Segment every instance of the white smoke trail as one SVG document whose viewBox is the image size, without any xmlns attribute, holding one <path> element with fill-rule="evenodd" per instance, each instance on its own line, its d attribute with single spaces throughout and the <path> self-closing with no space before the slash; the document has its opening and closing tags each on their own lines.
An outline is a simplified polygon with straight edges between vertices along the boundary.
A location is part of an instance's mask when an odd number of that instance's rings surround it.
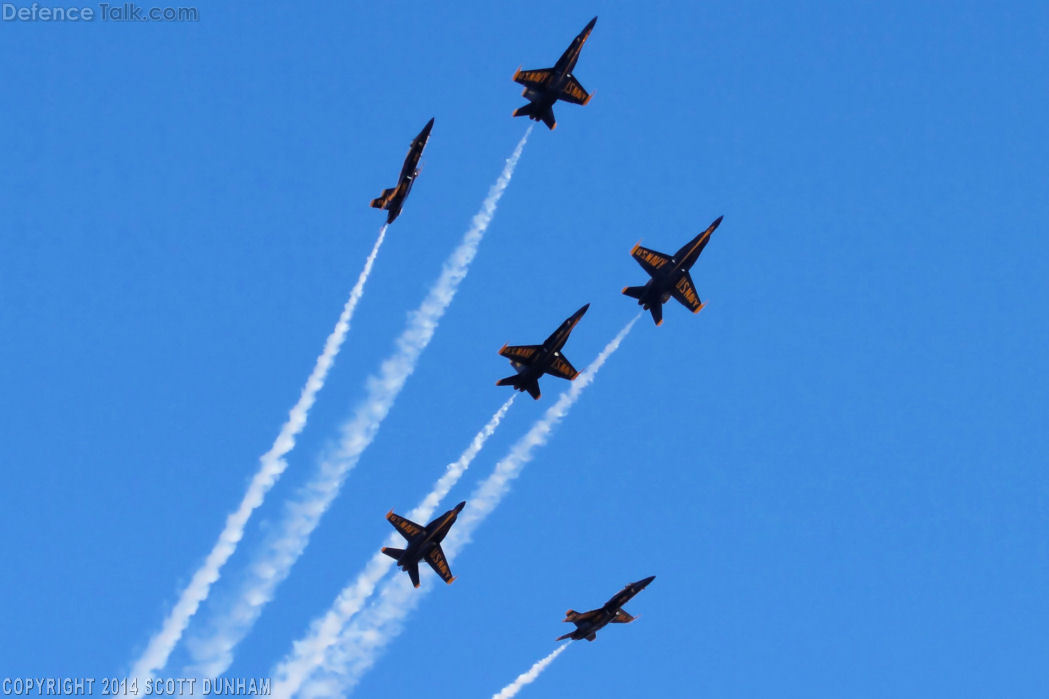
<svg viewBox="0 0 1049 699">
<path fill-rule="evenodd" d="M 507 187 L 531 131 L 530 126 L 515 148 L 459 245 L 445 262 L 440 276 L 418 309 L 410 314 L 405 328 L 397 339 L 395 352 L 383 362 L 378 373 L 366 381 L 366 397 L 357 407 L 352 418 L 343 425 L 337 450 L 321 460 L 316 474 L 287 506 L 275 534 L 257 555 L 248 572 L 248 577 L 231 608 L 221 614 L 208 637 L 195 639 L 190 649 L 196 664 L 190 671 L 198 676 L 210 677 L 220 674 L 231 665 L 233 648 L 247 633 L 305 548 L 313 531 L 341 488 L 346 476 L 371 442 L 433 335 L 439 321 L 450 304 L 467 272 L 495 212 L 496 206 Z"/>
<path fill-rule="evenodd" d="M 144 678 L 163 668 L 189 622 L 219 576 L 220 569 L 232 555 L 243 536 L 246 523 L 287 467 L 284 457 L 294 448 L 296 437 L 306 425 L 308 414 L 347 335 L 351 320 L 386 234 L 387 225 L 383 225 L 355 285 L 304 386 L 270 450 L 260 457 L 260 465 L 237 509 L 228 515 L 224 528 L 202 566 L 196 571 L 158 632 L 151 639 L 146 649 L 133 666 L 131 677 Z"/>
<path fill-rule="evenodd" d="M 493 696 L 492 699 L 509 699 L 517 695 L 520 690 L 526 685 L 534 682 L 542 671 L 553 662 L 554 659 L 568 647 L 569 643 L 564 643 L 553 651 L 549 655 L 538 661 L 527 671 L 518 676 L 511 684 L 505 687 Z"/>
<path fill-rule="evenodd" d="M 320 672 L 303 686 L 302 695 L 306 697 L 324 697 L 346 694 L 373 665 L 382 649 L 402 631 L 404 620 L 430 588 L 433 578 L 425 575 L 421 590 L 415 590 L 403 576 L 398 576 L 384 586 L 377 600 L 349 624 L 340 636 L 338 643 L 331 648 Z M 619 346 L 639 318 L 640 314 L 627 323 L 571 385 L 522 438 L 517 441 L 488 477 L 480 483 L 467 500 L 467 504 L 442 545 L 453 565 L 456 556 L 471 540 L 473 532 L 495 508 L 509 489 L 509 484 L 532 458 L 534 449 L 545 444 L 552 432 L 559 424 L 606 361 Z"/>
<path fill-rule="evenodd" d="M 270 674 L 274 681 L 272 695 L 278 698 L 291 696 L 297 692 L 310 673 L 323 662 L 327 649 L 336 642 L 342 629 L 351 617 L 358 612 L 393 565 L 394 560 L 378 551 L 359 575 L 342 590 L 326 614 L 312 622 L 307 636 L 293 644 L 293 649 Z M 426 522 L 432 518 L 438 505 L 466 471 L 487 440 L 497 428 L 516 397 L 515 392 L 475 436 L 468 447 L 455 462 L 448 464 L 445 472 L 424 499 L 407 517 L 413 521 Z M 386 546 L 396 546 L 400 538 L 395 532 L 387 539 Z"/>
</svg>

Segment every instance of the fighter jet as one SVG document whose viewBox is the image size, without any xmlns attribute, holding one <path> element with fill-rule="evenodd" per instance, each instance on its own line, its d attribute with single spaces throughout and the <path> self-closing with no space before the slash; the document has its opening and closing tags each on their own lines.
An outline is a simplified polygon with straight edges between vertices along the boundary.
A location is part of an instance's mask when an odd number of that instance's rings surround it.
<svg viewBox="0 0 1049 699">
<path fill-rule="evenodd" d="M 553 68 L 522 71 L 519 67 L 512 79 L 525 86 L 522 95 L 531 102 L 514 111 L 513 116 L 527 116 L 534 121 L 542 120 L 552 131 L 556 126 L 556 121 L 551 107 L 558 99 L 575 104 L 586 105 L 590 100 L 591 96 L 582 86 L 572 73 L 582 48 L 595 24 L 598 17 L 594 17 L 586 26 L 565 51 Z"/>
<path fill-rule="evenodd" d="M 388 210 L 387 224 L 391 223 L 397 218 L 410 191 L 413 183 L 420 171 L 418 164 L 429 137 L 434 121 L 432 117 L 421 132 L 413 140 L 405 160 L 396 187 L 384 189 L 380 196 L 370 202 L 371 207 Z"/>
<path fill-rule="evenodd" d="M 391 510 L 385 517 L 409 543 L 406 549 L 383 547 L 381 551 L 397 561 L 400 568 L 407 571 L 414 587 L 418 588 L 420 584 L 418 564 L 424 559 L 448 585 L 454 581 L 445 555 L 440 545 L 466 503 L 462 501 L 455 507 L 432 521 L 424 527 L 398 515 Z"/>
<path fill-rule="evenodd" d="M 593 642 L 596 638 L 596 632 L 610 623 L 629 623 L 636 619 L 623 610 L 622 606 L 654 580 L 654 575 L 627 585 L 600 608 L 582 613 L 569 609 L 563 622 L 573 622 L 577 627 L 575 631 L 558 637 L 558 641 L 568 638 L 575 640 L 585 639 Z"/>
<path fill-rule="evenodd" d="M 709 227 L 671 256 L 642 247 L 638 244 L 631 250 L 631 254 L 652 278 L 643 286 L 624 287 L 622 293 L 638 300 L 638 304 L 650 311 L 657 326 L 662 324 L 662 305 L 672 296 L 694 313 L 698 313 L 704 306 L 698 296 L 689 271 L 707 244 L 712 233 L 719 225 L 723 217 L 718 217 Z"/>
<path fill-rule="evenodd" d="M 541 394 L 537 379 L 545 373 L 573 381 L 580 374 L 560 352 L 573 329 L 589 307 L 589 302 L 563 322 L 559 328 L 540 345 L 513 346 L 505 345 L 499 350 L 499 354 L 508 358 L 518 373 L 497 381 L 498 386 L 512 386 L 519 391 L 527 391 L 535 399 L 539 399 Z"/>
</svg>

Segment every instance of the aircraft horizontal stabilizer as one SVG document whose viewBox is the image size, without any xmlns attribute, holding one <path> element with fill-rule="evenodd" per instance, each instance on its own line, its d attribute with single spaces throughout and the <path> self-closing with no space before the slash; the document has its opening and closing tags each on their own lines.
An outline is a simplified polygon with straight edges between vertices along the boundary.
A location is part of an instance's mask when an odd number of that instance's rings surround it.
<svg viewBox="0 0 1049 699">
<path fill-rule="evenodd" d="M 548 107 L 541 112 L 537 110 L 536 103 L 530 103 L 520 107 L 513 112 L 513 117 L 524 116 L 528 116 L 531 120 L 542 121 L 551 131 L 556 127 L 556 121 L 552 109 Z"/>
<path fill-rule="evenodd" d="M 527 391 L 534 399 L 538 400 L 541 394 L 537 380 L 533 380 L 526 382 L 521 379 L 520 375 L 512 375 L 499 380 L 496 385 L 501 386 L 512 386 L 517 390 L 522 392 Z"/>
<path fill-rule="evenodd" d="M 535 113 L 534 109 L 535 107 L 534 103 L 529 103 L 520 107 L 513 112 L 513 117 L 523 116 L 527 116 L 532 117 Z"/>
<path fill-rule="evenodd" d="M 656 302 L 649 309 L 651 313 L 656 326 L 660 326 L 663 322 L 662 309 L 662 303 Z"/>
<path fill-rule="evenodd" d="M 370 204 L 371 208 L 387 209 L 393 194 L 396 190 L 396 188 L 389 188 L 384 190 L 378 198 L 372 200 Z"/>
<path fill-rule="evenodd" d="M 405 551 L 404 549 L 389 547 L 383 547 L 380 551 L 395 560 L 399 561 L 403 555 Z"/>
</svg>

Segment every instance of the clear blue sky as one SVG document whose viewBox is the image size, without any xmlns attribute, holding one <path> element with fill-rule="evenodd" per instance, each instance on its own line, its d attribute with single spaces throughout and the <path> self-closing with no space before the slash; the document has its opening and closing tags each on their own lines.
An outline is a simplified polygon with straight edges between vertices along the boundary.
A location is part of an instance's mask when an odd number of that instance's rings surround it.
<svg viewBox="0 0 1049 699">
<path fill-rule="evenodd" d="M 384 219 L 366 203 L 394 181 L 411 136 L 436 116 L 423 173 L 381 253 L 347 342 L 285 475 L 257 516 L 228 571 L 233 577 L 360 396 L 362 383 L 435 278 L 527 124 L 509 115 L 522 102 L 513 69 L 548 67 L 592 15 L 600 17 L 575 72 L 594 97 L 589 106 L 557 105 L 558 129 L 536 129 L 469 276 L 398 402 L 299 563 L 240 650 L 230 674 L 264 675 L 389 534 L 384 512 L 409 510 L 508 394 L 492 384 L 510 369 L 496 351 L 505 343 L 538 343 L 576 307 L 593 303 L 564 352 L 582 368 L 637 310 L 618 290 L 645 278 L 628 253 L 635 242 L 670 253 L 721 214 L 726 217 L 692 273 L 707 308 L 696 317 L 670 302 L 662 328 L 644 318 L 452 568 L 459 580 L 432 593 L 356 694 L 367 697 L 486 696 L 554 648 L 564 610 L 596 607 L 629 580 L 658 576 L 627 608 L 643 619 L 568 649 L 524 696 L 1044 696 L 1049 617 L 1047 350 L 1049 11 L 1043 3 L 456 3 L 201 4 L 198 24 L 0 24 L 0 378 L 4 479 L 0 494 L 0 675 L 105 675 L 126 671 L 209 548 L 296 397 Z M 521 399 L 449 501 L 462 498 L 566 385 L 546 377 L 542 402 Z M 188 658 L 177 649 L 169 675 Z"/>
</svg>

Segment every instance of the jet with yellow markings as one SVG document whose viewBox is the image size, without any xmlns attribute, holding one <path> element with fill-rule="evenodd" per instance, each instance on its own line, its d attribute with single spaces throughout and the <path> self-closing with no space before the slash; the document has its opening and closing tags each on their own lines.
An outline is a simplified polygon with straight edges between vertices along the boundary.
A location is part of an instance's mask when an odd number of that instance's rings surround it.
<svg viewBox="0 0 1049 699">
<path fill-rule="evenodd" d="M 650 310 L 656 325 L 662 325 L 662 305 L 672 297 L 694 313 L 698 313 L 704 305 L 699 298 L 689 272 L 708 242 L 713 231 L 718 227 L 723 217 L 718 217 L 709 227 L 671 256 L 642 247 L 638 244 L 631 250 L 631 254 L 652 278 L 645 285 L 626 287 L 622 290 L 623 294 L 636 299 L 645 310 Z"/>
<path fill-rule="evenodd" d="M 541 394 L 538 383 L 539 377 L 546 373 L 572 381 L 580 374 L 560 352 L 573 329 L 589 307 L 589 302 L 563 322 L 559 328 L 541 345 L 511 346 L 505 345 L 499 350 L 499 354 L 508 358 L 518 373 L 497 381 L 498 386 L 512 386 L 519 391 L 526 391 L 535 399 L 539 399 Z"/>
<path fill-rule="evenodd" d="M 405 160 L 396 187 L 384 189 L 380 196 L 371 201 L 370 207 L 388 210 L 387 224 L 392 223 L 398 216 L 416 178 L 420 172 L 418 164 L 434 123 L 434 119 L 432 118 L 413 140 Z"/>
<path fill-rule="evenodd" d="M 587 612 L 579 613 L 571 609 L 567 611 L 564 621 L 574 623 L 577 627 L 575 631 L 558 637 L 558 641 L 570 638 L 574 640 L 586 639 L 593 642 L 596 638 L 596 632 L 610 623 L 629 623 L 636 619 L 621 608 L 638 593 L 654 580 L 655 576 L 651 576 L 627 585 L 604 605 L 599 608 Z"/>
<path fill-rule="evenodd" d="M 395 514 L 391 510 L 385 517 L 409 543 L 406 549 L 383 547 L 381 551 L 397 561 L 400 568 L 408 573 L 414 587 L 420 587 L 419 564 L 424 559 L 447 584 L 454 582 L 447 559 L 440 545 L 466 503 L 464 501 L 424 526 Z"/>
<path fill-rule="evenodd" d="M 559 99 L 573 104 L 586 105 L 590 100 L 591 96 L 582 86 L 572 73 L 581 51 L 597 20 L 595 16 L 571 44 L 552 68 L 531 70 L 516 70 L 512 80 L 526 86 L 522 94 L 530 102 L 514 111 L 513 116 L 527 116 L 534 121 L 542 120 L 552 131 L 557 125 L 552 109 L 553 104 Z"/>
</svg>

